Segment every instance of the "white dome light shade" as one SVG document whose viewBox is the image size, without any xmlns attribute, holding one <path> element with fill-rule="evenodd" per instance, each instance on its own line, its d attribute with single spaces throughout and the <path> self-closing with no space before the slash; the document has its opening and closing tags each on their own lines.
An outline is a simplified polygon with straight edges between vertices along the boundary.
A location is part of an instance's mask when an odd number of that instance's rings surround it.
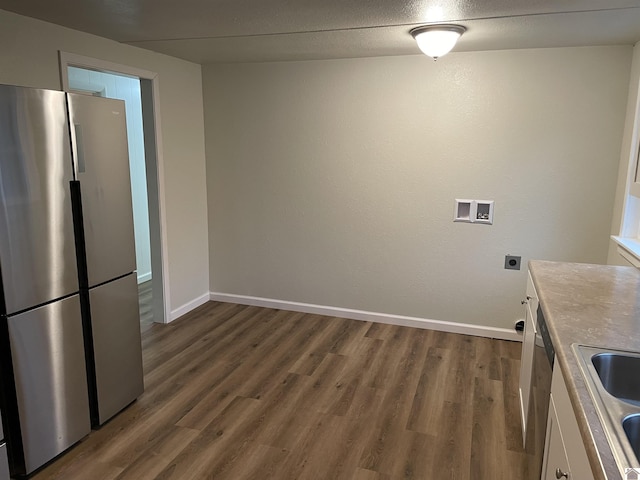
<svg viewBox="0 0 640 480">
<path fill-rule="evenodd" d="M 426 55 L 436 59 L 448 53 L 455 45 L 459 37 L 466 31 L 465 27 L 458 25 L 450 25 L 442 24 L 438 25 L 423 26 L 414 29 L 410 32 L 416 41 L 421 51 Z"/>
</svg>

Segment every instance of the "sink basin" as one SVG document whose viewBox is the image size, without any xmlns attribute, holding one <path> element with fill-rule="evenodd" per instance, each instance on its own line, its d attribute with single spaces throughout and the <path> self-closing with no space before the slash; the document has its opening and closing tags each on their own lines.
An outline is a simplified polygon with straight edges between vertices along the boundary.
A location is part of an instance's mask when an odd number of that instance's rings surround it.
<svg viewBox="0 0 640 480">
<path fill-rule="evenodd" d="M 640 457 L 640 414 L 637 414 L 626 417 L 623 421 L 623 428 L 634 452 L 636 457 Z"/>
<path fill-rule="evenodd" d="M 592 356 L 591 361 L 604 388 L 610 394 L 618 399 L 635 405 L 640 406 L 640 356 L 630 354 L 608 353 L 599 353 Z"/>
<path fill-rule="evenodd" d="M 622 478 L 625 478 L 625 472 L 629 469 L 640 468 L 640 353 L 615 350 L 574 344 L 572 347 L 575 354 L 586 385 L 601 423 Z"/>
</svg>

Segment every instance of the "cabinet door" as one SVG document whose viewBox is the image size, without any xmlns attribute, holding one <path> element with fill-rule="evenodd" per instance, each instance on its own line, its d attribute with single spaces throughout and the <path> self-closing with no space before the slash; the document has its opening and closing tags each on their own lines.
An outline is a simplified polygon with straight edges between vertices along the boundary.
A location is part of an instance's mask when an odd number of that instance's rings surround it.
<svg viewBox="0 0 640 480">
<path fill-rule="evenodd" d="M 537 314 L 538 304 L 539 306 L 539 299 L 530 273 L 529 271 L 528 276 L 526 295 L 527 293 L 528 306 L 530 310 L 533 314 Z M 534 318 L 534 324 L 535 322 L 535 316 Z"/>
<path fill-rule="evenodd" d="M 525 306 L 525 326 L 524 330 L 522 351 L 519 389 L 523 440 L 523 447 L 526 443 L 526 429 L 527 425 L 531 390 L 532 371 L 536 332 L 536 320 L 538 300 L 533 282 L 529 273 L 528 279 Z"/>
<path fill-rule="evenodd" d="M 547 439 L 545 447 L 542 480 L 555 480 L 559 478 L 564 478 L 571 479 L 568 460 L 555 406 L 552 395 L 550 400 L 548 421 L 547 426 Z M 564 473 L 567 477 L 563 477 Z"/>
<path fill-rule="evenodd" d="M 564 451 L 570 467 L 571 475 L 569 478 L 573 478 L 577 480 L 594 480 L 593 474 L 591 469 L 582 438 L 560 366 L 557 361 L 554 369 L 551 390 L 551 394 L 550 417 L 552 405 L 555 413 L 556 422 L 562 438 Z M 549 448 L 554 449 L 551 445 Z M 555 476 L 555 468 L 553 471 Z"/>
</svg>

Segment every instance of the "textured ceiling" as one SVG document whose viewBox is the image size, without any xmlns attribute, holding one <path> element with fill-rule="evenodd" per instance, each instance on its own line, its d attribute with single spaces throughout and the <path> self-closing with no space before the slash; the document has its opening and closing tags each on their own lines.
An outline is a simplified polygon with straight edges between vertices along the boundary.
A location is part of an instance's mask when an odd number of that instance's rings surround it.
<svg viewBox="0 0 640 480">
<path fill-rule="evenodd" d="M 420 53 L 407 31 L 419 24 L 449 22 L 462 24 L 468 29 L 454 51 L 464 51 L 564 46 L 633 44 L 640 40 L 640 0 L 479 0 L 473 1 L 393 0 L 66 0 L 60 3 L 48 0 L 0 0 L 0 9 L 10 11 L 200 63 L 335 58 L 414 54 Z"/>
</svg>

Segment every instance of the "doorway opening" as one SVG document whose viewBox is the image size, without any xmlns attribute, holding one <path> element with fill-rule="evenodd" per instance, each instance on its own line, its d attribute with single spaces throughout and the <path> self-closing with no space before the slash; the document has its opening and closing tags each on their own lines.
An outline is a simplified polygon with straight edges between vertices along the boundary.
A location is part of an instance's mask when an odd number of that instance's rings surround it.
<svg viewBox="0 0 640 480">
<path fill-rule="evenodd" d="M 163 211 L 161 203 L 161 170 L 158 165 L 156 99 L 154 88 L 156 74 L 60 52 L 62 87 L 67 91 L 124 100 L 126 111 L 133 211 L 141 326 L 143 330 L 155 323 L 166 323 L 168 309 L 166 302 L 166 271 L 163 252 L 164 234 L 160 218 Z"/>
</svg>

